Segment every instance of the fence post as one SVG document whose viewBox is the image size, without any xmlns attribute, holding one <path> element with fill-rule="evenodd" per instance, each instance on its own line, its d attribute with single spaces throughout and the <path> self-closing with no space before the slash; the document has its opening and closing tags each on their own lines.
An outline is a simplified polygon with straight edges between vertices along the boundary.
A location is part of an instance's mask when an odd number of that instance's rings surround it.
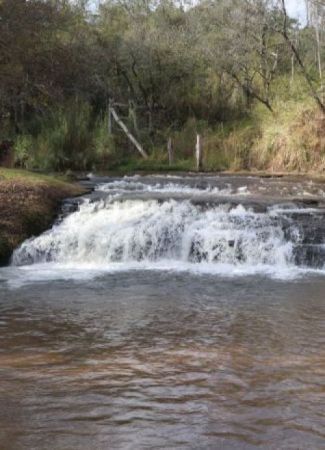
<svg viewBox="0 0 325 450">
<path fill-rule="evenodd" d="M 173 146 L 172 139 L 170 136 L 167 143 L 168 156 L 169 164 L 170 167 L 173 164 L 174 160 L 174 151 Z"/>
<path fill-rule="evenodd" d="M 195 154 L 196 158 L 196 170 L 200 171 L 202 168 L 203 153 L 202 150 L 201 136 L 198 134 L 197 133 L 196 140 Z"/>
</svg>

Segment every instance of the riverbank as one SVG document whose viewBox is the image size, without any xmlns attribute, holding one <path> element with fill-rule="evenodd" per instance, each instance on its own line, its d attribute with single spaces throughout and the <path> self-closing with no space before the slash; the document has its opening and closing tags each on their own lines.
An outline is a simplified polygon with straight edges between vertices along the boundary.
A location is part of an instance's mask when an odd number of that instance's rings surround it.
<svg viewBox="0 0 325 450">
<path fill-rule="evenodd" d="M 58 212 L 59 205 L 64 198 L 81 195 L 86 192 L 86 189 L 76 184 L 64 181 L 55 177 L 47 176 L 26 171 L 0 168 L 0 265 L 4 265 L 8 263 L 13 250 L 22 242 L 26 239 L 34 235 L 38 235 L 49 227 L 53 222 Z"/>
</svg>

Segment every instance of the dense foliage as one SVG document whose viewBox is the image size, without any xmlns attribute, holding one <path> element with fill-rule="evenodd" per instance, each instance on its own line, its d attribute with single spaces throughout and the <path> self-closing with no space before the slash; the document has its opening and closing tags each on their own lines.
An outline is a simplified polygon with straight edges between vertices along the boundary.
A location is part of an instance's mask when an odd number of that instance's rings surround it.
<svg viewBox="0 0 325 450">
<path fill-rule="evenodd" d="M 308 0 L 308 21 L 302 25 L 288 17 L 285 0 L 201 0 L 188 5 L 168 0 L 103 0 L 96 10 L 90 3 L 64 0 L 0 0 L 0 140 L 14 140 L 16 164 L 23 167 L 62 170 L 70 169 L 109 168 L 130 160 L 137 152 L 114 123 L 112 135 L 108 129 L 108 104 L 112 101 L 121 118 L 154 160 L 164 160 L 166 140 L 172 135 L 178 160 L 189 160 L 193 152 L 195 131 L 206 133 L 206 145 L 210 155 L 220 147 L 220 136 L 227 132 L 228 145 L 233 145 L 229 132 L 239 123 L 246 123 L 255 107 L 265 109 L 265 114 L 274 115 L 277 101 L 281 96 L 287 100 L 309 97 L 321 114 L 325 112 L 323 77 L 325 54 L 325 5 L 323 0 Z M 249 143 L 249 129 L 243 139 Z M 211 135 L 217 136 L 211 144 Z"/>
</svg>

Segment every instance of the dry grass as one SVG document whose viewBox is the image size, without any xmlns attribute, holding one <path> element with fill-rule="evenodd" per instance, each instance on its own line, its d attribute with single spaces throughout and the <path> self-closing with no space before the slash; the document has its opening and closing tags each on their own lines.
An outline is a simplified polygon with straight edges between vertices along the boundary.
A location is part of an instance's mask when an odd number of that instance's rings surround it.
<svg viewBox="0 0 325 450">
<path fill-rule="evenodd" d="M 277 113 L 274 117 L 270 117 L 261 124 L 262 133 L 261 138 L 255 142 L 252 148 L 252 165 L 259 169 L 264 170 L 290 172 L 315 172 L 322 173 L 325 169 L 325 118 L 314 105 L 310 104 L 292 105 L 282 105 L 283 109 Z"/>
</svg>

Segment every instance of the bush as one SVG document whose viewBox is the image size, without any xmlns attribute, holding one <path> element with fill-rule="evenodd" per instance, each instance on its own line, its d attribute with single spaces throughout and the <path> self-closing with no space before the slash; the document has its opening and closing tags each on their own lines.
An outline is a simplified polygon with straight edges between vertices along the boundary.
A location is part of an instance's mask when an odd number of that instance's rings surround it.
<svg viewBox="0 0 325 450">
<path fill-rule="evenodd" d="M 92 145 L 93 151 L 92 161 L 95 166 L 103 170 L 108 168 L 121 162 L 121 157 L 116 150 L 116 144 L 114 138 L 114 136 L 108 133 L 108 120 L 107 116 L 103 116 L 105 117 L 97 120 L 96 126 L 94 130 L 93 137 L 93 141 Z"/>
<path fill-rule="evenodd" d="M 96 168 L 105 169 L 120 162 L 122 156 L 117 153 L 114 137 L 108 133 L 106 117 L 96 120 L 89 104 L 77 99 L 49 112 L 48 116 L 32 123 L 33 134 L 22 134 L 17 137 L 15 143 L 15 162 L 16 166 L 28 169 L 39 169 L 47 171 L 86 170 Z"/>
<path fill-rule="evenodd" d="M 92 149 L 92 131 L 91 133 L 92 119 L 91 108 L 87 103 L 75 100 L 53 111 L 42 126 L 40 134 L 36 137 L 37 157 L 37 163 L 40 168 L 47 170 L 88 169 L 91 164 L 92 157 L 91 153 Z"/>
<path fill-rule="evenodd" d="M 35 163 L 34 158 L 34 154 L 33 150 L 34 146 L 34 140 L 31 135 L 25 134 L 27 135 L 18 135 L 14 144 L 14 162 L 15 166 L 20 168 L 29 169 L 33 168 Z"/>
</svg>

